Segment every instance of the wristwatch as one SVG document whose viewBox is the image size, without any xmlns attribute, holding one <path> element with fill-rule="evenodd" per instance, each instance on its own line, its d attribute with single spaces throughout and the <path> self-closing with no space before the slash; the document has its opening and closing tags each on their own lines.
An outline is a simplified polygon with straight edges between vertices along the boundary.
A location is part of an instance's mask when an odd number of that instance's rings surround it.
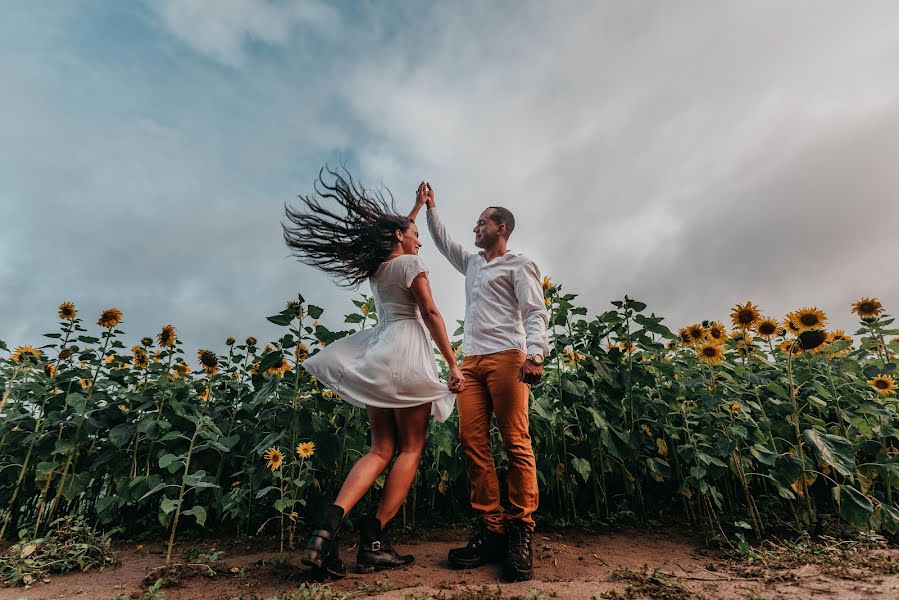
<svg viewBox="0 0 899 600">
<path fill-rule="evenodd" d="M 535 354 L 530 354 L 526 355 L 526 359 L 534 363 L 535 365 L 540 366 L 544 363 L 544 358 L 542 354 L 538 353 L 533 353 Z"/>
</svg>

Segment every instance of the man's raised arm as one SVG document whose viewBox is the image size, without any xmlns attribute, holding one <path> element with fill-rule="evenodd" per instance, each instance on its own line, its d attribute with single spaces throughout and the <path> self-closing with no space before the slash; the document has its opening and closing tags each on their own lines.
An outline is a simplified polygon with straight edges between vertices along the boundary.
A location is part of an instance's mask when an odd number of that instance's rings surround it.
<svg viewBox="0 0 899 600">
<path fill-rule="evenodd" d="M 465 275 L 468 261 L 471 255 L 462 245 L 452 240 L 448 235 L 444 225 L 437 213 L 433 190 L 428 182 L 424 190 L 424 195 L 428 209 L 427 214 L 428 227 L 432 238 L 437 248 L 459 272 Z"/>
</svg>

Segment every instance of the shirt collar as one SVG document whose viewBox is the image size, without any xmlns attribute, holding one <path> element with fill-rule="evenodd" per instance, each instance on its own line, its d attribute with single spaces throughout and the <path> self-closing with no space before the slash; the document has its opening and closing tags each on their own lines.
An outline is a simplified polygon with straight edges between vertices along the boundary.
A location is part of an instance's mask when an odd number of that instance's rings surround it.
<svg viewBox="0 0 899 600">
<path fill-rule="evenodd" d="M 503 255 L 498 257 L 492 261 L 486 261 L 485 254 L 483 250 L 478 251 L 478 255 L 483 258 L 486 263 L 489 264 L 494 263 L 498 261 L 507 260 L 507 256 L 508 258 L 520 256 L 520 252 L 507 248 L 507 252 Z"/>
</svg>

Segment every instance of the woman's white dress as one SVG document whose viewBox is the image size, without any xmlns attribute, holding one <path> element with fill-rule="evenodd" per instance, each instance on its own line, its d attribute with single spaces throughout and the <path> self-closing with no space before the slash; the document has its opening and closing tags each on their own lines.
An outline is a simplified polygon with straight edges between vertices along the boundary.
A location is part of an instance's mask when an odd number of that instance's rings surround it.
<svg viewBox="0 0 899 600">
<path fill-rule="evenodd" d="M 378 324 L 333 342 L 302 363 L 304 368 L 348 403 L 359 407 L 406 408 L 431 403 L 433 416 L 439 421 L 445 421 L 452 413 L 455 396 L 440 378 L 430 335 L 423 321 L 410 287 L 418 273 L 429 272 L 419 256 L 406 254 L 384 262 L 369 280 L 378 317 Z"/>
</svg>

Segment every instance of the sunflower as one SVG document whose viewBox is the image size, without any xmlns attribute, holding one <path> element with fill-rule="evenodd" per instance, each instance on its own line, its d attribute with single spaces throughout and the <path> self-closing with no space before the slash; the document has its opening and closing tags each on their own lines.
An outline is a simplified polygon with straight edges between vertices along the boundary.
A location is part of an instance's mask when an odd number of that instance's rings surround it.
<svg viewBox="0 0 899 600">
<path fill-rule="evenodd" d="M 677 340 L 669 340 L 671 341 L 667 342 L 666 347 L 669 350 L 676 350 L 678 345 L 678 344 Z"/>
<path fill-rule="evenodd" d="M 798 340 L 786 339 L 779 346 L 780 351 L 786 355 L 795 354 L 802 352 L 802 348 Z"/>
<path fill-rule="evenodd" d="M 780 325 L 778 321 L 770 317 L 763 317 L 758 323 L 755 330 L 757 335 L 765 340 L 769 340 L 773 337 L 778 334 L 778 330 L 780 329 Z"/>
<path fill-rule="evenodd" d="M 787 333 L 797 335 L 802 331 L 789 317 L 784 320 L 784 326 Z"/>
<path fill-rule="evenodd" d="M 72 349 L 67 348 L 63 350 L 62 350 L 59 355 L 59 360 L 61 361 L 66 359 L 71 356 L 73 353 Z"/>
<path fill-rule="evenodd" d="M 860 298 L 857 302 L 852 305 L 852 312 L 856 313 L 862 320 L 873 320 L 879 316 L 884 312 L 884 308 L 881 302 L 876 298 Z"/>
<path fill-rule="evenodd" d="M 852 342 L 853 338 L 845 333 L 843 329 L 839 329 L 831 332 L 831 341 L 834 342 L 843 341 Z"/>
<path fill-rule="evenodd" d="M 683 327 L 678 330 L 678 340 L 682 345 L 687 346 L 691 345 L 691 340 L 687 328 Z"/>
<path fill-rule="evenodd" d="M 122 311 L 116 308 L 110 308 L 103 311 L 102 312 L 100 317 L 97 322 L 97 325 L 105 328 L 110 329 L 116 326 L 121 322 L 123 315 Z"/>
<path fill-rule="evenodd" d="M 740 356 L 744 357 L 749 355 L 756 349 L 752 335 L 747 331 L 742 331 L 735 334 L 733 338 L 737 340 L 736 348 Z"/>
<path fill-rule="evenodd" d="M 272 471 L 279 470 L 283 462 L 283 455 L 279 448 L 275 447 L 271 447 L 263 453 L 263 458 L 267 461 L 267 465 Z"/>
<path fill-rule="evenodd" d="M 309 458 L 313 456 L 315 451 L 315 446 L 314 442 L 302 442 L 296 446 L 296 451 L 299 456 L 303 459 Z"/>
<path fill-rule="evenodd" d="M 822 345 L 827 342 L 828 334 L 823 330 L 817 329 L 815 330 L 807 330 L 800 333 L 797 339 L 803 350 L 812 351 L 820 351 Z"/>
<path fill-rule="evenodd" d="M 708 364 L 719 364 L 724 358 L 724 352 L 720 344 L 709 341 L 697 349 L 697 356 L 699 360 Z"/>
<path fill-rule="evenodd" d="M 285 307 L 285 311 L 291 312 L 297 318 L 303 318 L 303 311 L 302 304 L 297 301 L 288 301 Z"/>
<path fill-rule="evenodd" d="M 24 345 L 16 348 L 12 354 L 11 359 L 16 362 L 22 362 L 23 358 L 38 361 L 42 354 L 42 351 L 29 345 Z"/>
<path fill-rule="evenodd" d="M 216 355 L 212 351 L 205 349 L 200 349 L 197 353 L 199 361 L 204 370 L 208 376 L 212 376 L 218 371 L 218 361 Z"/>
<path fill-rule="evenodd" d="M 72 302 L 67 301 L 58 306 L 58 310 L 59 318 L 65 320 L 73 321 L 77 314 L 77 310 Z"/>
<path fill-rule="evenodd" d="M 788 320 L 797 328 L 799 333 L 811 330 L 822 329 L 826 322 L 826 317 L 824 312 L 815 307 L 802 308 L 787 315 Z"/>
<path fill-rule="evenodd" d="M 79 381 L 80 385 L 83 390 L 86 390 L 92 387 L 92 381 L 89 379 L 85 378 L 81 378 Z"/>
<path fill-rule="evenodd" d="M 308 351 L 308 347 L 304 343 L 300 343 L 297 348 L 297 356 L 300 361 L 305 360 L 309 356 Z"/>
<path fill-rule="evenodd" d="M 753 305 L 751 301 L 747 301 L 744 305 L 738 304 L 732 309 L 731 317 L 733 324 L 736 328 L 743 329 L 752 329 L 756 327 L 761 317 L 758 307 Z"/>
<path fill-rule="evenodd" d="M 852 337 L 848 335 L 842 330 L 835 330 L 829 333 L 829 341 L 828 345 L 839 342 L 848 342 L 850 345 L 841 350 L 835 351 L 830 351 L 828 348 L 828 354 L 833 357 L 837 357 L 837 358 L 846 356 L 851 350 Z"/>
<path fill-rule="evenodd" d="M 897 387 L 894 378 L 890 375 L 885 375 L 881 374 L 866 382 L 879 393 L 884 396 L 892 395 Z"/>
<path fill-rule="evenodd" d="M 266 374 L 269 375 L 277 374 L 280 377 L 284 377 L 286 373 L 290 371 L 291 369 L 290 363 L 285 359 L 282 358 L 280 365 L 274 366 L 267 369 Z"/>
<path fill-rule="evenodd" d="M 553 284 L 551 280 L 548 276 L 544 276 L 542 284 L 544 292 L 550 290 L 553 286 Z"/>
<path fill-rule="evenodd" d="M 255 346 L 257 343 L 257 339 L 251 336 L 246 339 L 246 345 L 249 346 Z"/>
<path fill-rule="evenodd" d="M 722 323 L 715 321 L 710 324 L 707 330 L 709 339 L 717 343 L 722 344 L 726 342 L 728 338 L 728 334 L 725 327 Z"/>
<path fill-rule="evenodd" d="M 687 327 L 687 333 L 689 337 L 691 345 L 695 345 L 700 343 L 706 338 L 707 334 L 706 329 L 699 324 L 692 324 Z"/>
<path fill-rule="evenodd" d="M 551 306 L 552 302 L 552 301 L 549 297 L 545 297 L 544 299 L 544 303 L 546 307 L 547 307 Z"/>
<path fill-rule="evenodd" d="M 274 347 L 270 344 L 266 344 L 263 349 L 263 354 L 267 354 L 274 351 Z"/>
<path fill-rule="evenodd" d="M 173 325 L 169 324 L 164 326 L 163 326 L 159 334 L 157 334 L 157 341 L 161 347 L 173 347 L 177 338 L 176 329 Z"/>
<path fill-rule="evenodd" d="M 136 368 L 147 368 L 149 359 L 146 352 L 140 345 L 136 345 L 131 348 L 133 355 L 133 366 Z"/>
<path fill-rule="evenodd" d="M 56 366 L 52 362 L 48 362 L 43 368 L 44 372 L 48 377 L 52 379 L 55 375 L 56 371 Z"/>
<path fill-rule="evenodd" d="M 210 392 L 209 388 L 204 388 L 202 391 L 197 394 L 197 398 L 202 401 L 204 402 L 208 401 L 210 396 Z"/>
<path fill-rule="evenodd" d="M 229 337 L 226 338 L 226 345 L 229 346 L 233 346 L 236 342 L 235 338 L 229 336 Z"/>
<path fill-rule="evenodd" d="M 140 342 L 144 347 L 149 347 L 153 345 L 153 339 L 150 337 L 143 337 Z"/>
<path fill-rule="evenodd" d="M 618 345 L 622 351 L 628 354 L 632 354 L 638 351 L 638 347 L 636 343 L 632 342 L 622 342 Z"/>
</svg>

